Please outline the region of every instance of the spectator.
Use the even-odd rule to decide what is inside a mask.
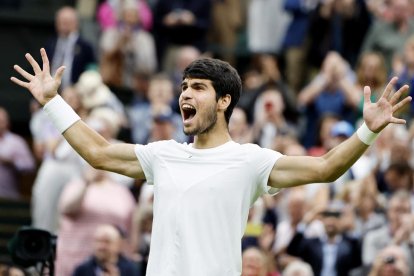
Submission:
[[[174,88],[174,94],[177,100],[181,92],[181,87],[183,72],[186,67],[192,62],[201,56],[200,51],[196,47],[192,46],[183,46],[179,48],[174,61],[174,65],[172,70],[170,76],[173,82]],[[178,99],[176,105],[174,108],[177,112],[179,110],[178,103]]]
[[[310,24],[308,33],[309,47],[307,62],[314,69],[319,69],[327,55],[332,51],[338,52],[353,69],[359,55],[361,46],[364,40],[366,34],[371,24],[371,18],[368,12],[366,4],[364,0],[337,0],[335,1],[319,1],[318,5],[311,15]]]
[[[130,106],[128,112],[132,135],[132,139],[134,143],[145,143],[148,141],[152,124],[152,119],[155,114],[167,114],[173,111],[171,105],[172,105],[174,98],[173,84],[170,78],[166,75],[162,74],[158,74],[151,78],[148,90],[148,103],[140,103]],[[180,141],[186,141],[186,138],[182,132],[182,123],[181,116],[173,112],[171,115],[175,127],[174,138]]]
[[[176,114],[169,109],[165,112],[159,111],[159,113],[153,114],[152,120],[152,124],[148,138],[148,142],[152,142],[164,140],[168,140],[173,139],[175,134],[177,131],[175,122]]]
[[[88,113],[92,112],[93,109],[100,107],[106,107],[111,109],[117,113],[124,127],[127,123],[127,119],[123,103],[117,97],[103,81],[102,77],[98,71],[92,70],[88,70],[81,74],[79,81],[76,84],[76,89],[80,96],[82,104],[87,110]]]
[[[186,1],[178,0],[158,0],[155,5],[154,24],[154,34],[156,39],[157,59],[163,62],[160,66],[161,71],[170,72],[174,65],[173,64],[174,57],[178,48],[189,45],[195,47],[202,53],[207,50],[207,33],[210,26],[212,4],[210,0],[190,0]]]
[[[340,116],[330,112],[328,112],[323,114],[317,123],[316,136],[315,144],[307,149],[308,154],[312,156],[321,156],[326,153],[332,148],[332,139],[331,130],[334,124],[340,121]],[[302,134],[304,135],[306,136],[306,134]]]
[[[102,76],[103,82],[107,85],[115,87],[123,87],[133,89],[133,79],[136,72],[150,74],[154,73],[157,67],[157,63],[154,39],[150,33],[141,28],[139,15],[137,12],[137,4],[135,0],[124,0],[121,10],[121,16],[118,24],[105,30],[102,34],[100,42],[101,55],[100,58],[100,71]]]
[[[64,75],[63,73],[61,88],[62,89],[77,82],[82,72],[88,69],[89,66],[94,65],[96,61],[93,49],[90,43],[83,39],[79,32],[79,21],[77,13],[75,9],[71,7],[66,6],[59,9],[56,14],[55,21],[57,36],[47,42],[45,48],[51,61],[51,71],[54,73],[60,66],[64,65],[66,68]]]
[[[109,28],[114,27],[118,24],[120,19],[122,16],[122,7],[127,0],[105,0],[98,6],[97,15],[97,20],[102,31],[104,31]],[[137,7],[136,11],[140,20],[141,25],[146,31],[150,31],[152,27],[153,21],[153,17],[152,12],[146,0],[133,0],[137,2]]]
[[[360,100],[361,95],[361,91],[355,89],[353,77],[353,73],[347,62],[336,52],[330,52],[325,59],[320,73],[312,80],[310,84],[303,89],[298,96],[298,106],[302,109],[307,120],[305,132],[303,138],[303,144],[308,148],[315,145],[316,139],[316,135],[315,131],[317,123],[325,113],[333,113],[348,121],[354,121],[356,107]]]
[[[375,258],[374,264],[373,264],[372,268],[367,276],[407,276],[412,275],[409,268],[407,258],[402,248],[395,245],[389,245],[378,253]]]
[[[137,264],[123,255],[122,252],[122,236],[117,228],[108,224],[98,225],[94,233],[93,240],[93,251],[92,256],[75,268],[73,276],[88,276],[97,275],[118,276],[140,276]]]
[[[59,237],[57,247],[56,275],[67,276],[72,275],[75,267],[92,254],[93,236],[94,231],[97,226],[103,224],[110,224],[115,225],[126,232],[126,239],[129,240],[131,233],[132,217],[135,204],[134,198],[128,189],[122,185],[113,181],[106,172],[87,167],[85,173],[81,179],[74,180],[67,184],[62,193],[59,204],[59,210],[61,214],[60,227],[58,233]],[[132,252],[132,248],[124,248],[123,252]],[[129,247],[133,246],[129,243]]]
[[[0,198],[15,199],[21,199],[20,188],[21,178],[23,174],[32,172],[35,168],[35,160],[27,143],[22,137],[10,131],[10,126],[9,115],[5,108],[0,106]]]
[[[307,263],[297,260],[289,263],[289,265],[283,270],[282,275],[283,276],[312,276],[314,275],[311,267]]]
[[[381,211],[381,207],[379,203],[378,196],[378,192],[374,193],[367,187],[372,184],[368,180],[358,184],[359,187],[356,196],[355,209],[356,217],[355,217],[353,233],[356,236],[360,237],[363,241],[367,233],[385,226],[386,222],[385,216]]]
[[[242,97],[239,105],[247,111],[249,122],[252,122],[255,115],[253,108],[258,97],[265,91],[273,88],[280,91],[285,106],[283,114],[289,122],[296,122],[298,113],[296,108],[296,104],[294,96],[288,88],[283,79],[280,70],[277,58],[275,56],[267,54],[262,54],[254,57],[252,60],[252,68],[246,74],[246,78],[244,82],[244,88],[247,93],[242,93]]]
[[[253,125],[254,135],[254,139],[261,147],[272,148],[274,144],[274,140],[278,137],[282,137],[290,134],[294,135],[296,134],[296,130],[293,124],[286,119],[284,115],[285,105],[281,92],[276,89],[269,88],[261,93],[261,94],[256,100],[254,108],[255,120]]]
[[[414,20],[412,17],[412,3],[408,0],[390,0],[387,8],[390,14],[389,20],[384,20],[384,18],[380,18],[374,22],[374,23],[369,29],[363,43],[362,50],[363,52],[368,51],[378,51],[384,55],[388,74],[391,72],[394,57],[401,54],[405,43],[410,36],[414,34]]]
[[[88,125],[95,130],[106,139],[112,143],[120,143],[121,141],[116,138],[122,126],[122,122],[118,115],[115,111],[110,108],[104,107],[99,107],[94,109],[93,109],[89,116],[86,120]],[[112,172],[108,172],[111,179],[116,182],[130,188],[134,185],[135,181],[133,178],[127,176]]]
[[[404,251],[407,257],[408,262],[411,270],[413,267],[412,250],[409,244],[413,242],[413,237],[410,236],[412,232],[410,218],[411,206],[409,194],[405,191],[398,191],[393,194],[388,203],[387,210],[387,224],[380,228],[367,233],[363,242],[362,253],[364,265],[371,265],[374,263],[375,257],[384,248],[392,244],[400,246]]]
[[[283,219],[277,226],[275,241],[273,248],[273,251],[277,254],[284,252],[295,234],[297,228],[300,223],[311,223],[312,218],[309,214],[313,211],[309,210],[306,210],[307,204],[305,190],[300,188],[296,188],[284,194],[287,198],[287,202],[286,206],[283,206],[287,215],[286,219]],[[304,235],[309,238],[316,229],[316,232],[324,233],[317,229],[312,226],[307,228]],[[305,217],[306,213],[308,216]],[[315,229],[311,230],[312,227]]]
[[[250,247],[243,252],[242,257],[242,272],[241,276],[279,276],[280,274],[275,271],[269,271],[267,267],[267,262],[266,257],[261,250],[255,247]]]
[[[32,217],[32,225],[37,228],[43,229],[52,233],[56,233],[58,229],[58,203],[60,195],[65,186],[73,177],[77,177],[81,168],[81,158],[70,146],[56,130],[49,120],[45,120],[45,115],[42,109],[34,120],[42,119],[34,131],[41,133],[35,140],[35,145],[42,147],[44,157],[37,173],[32,189],[31,207]],[[62,91],[62,97],[68,101],[68,103],[84,117],[86,112],[80,102],[80,98],[76,91],[73,87],[69,86]]]
[[[229,127],[229,131],[231,136],[233,140],[234,141],[241,144],[246,143],[252,143],[253,141],[253,136],[252,129],[247,120],[247,116],[245,111],[241,108],[239,107],[235,107],[233,111],[232,117],[230,118]]]
[[[333,204],[329,204],[322,213],[322,218],[325,228],[326,235],[320,238],[305,238],[301,230],[297,231],[287,249],[288,254],[299,257],[306,262],[310,264],[315,275],[330,275],[347,276],[352,269],[361,266],[361,253],[359,241],[342,233],[340,225],[342,213],[340,207]]]
[[[371,98],[372,101],[376,101],[380,97],[383,90],[386,85],[387,81],[387,70],[385,62],[384,57],[380,52],[374,52],[368,51],[361,54],[357,63],[355,71],[356,71],[356,81],[355,85],[357,90],[362,91],[364,86],[370,86],[372,91]],[[358,105],[358,117],[362,117],[363,97],[362,92],[360,98]]]

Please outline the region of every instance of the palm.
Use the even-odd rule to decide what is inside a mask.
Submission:
[[[30,81],[28,89],[36,99],[38,102],[42,103],[54,97],[59,86],[59,84],[55,79],[50,76],[50,74],[46,75],[41,74],[43,75],[37,76],[31,81]]]
[[[29,90],[34,97],[40,104],[44,105],[57,94],[57,90],[61,82],[62,75],[65,67],[60,67],[53,78],[50,74],[49,63],[45,50],[41,48],[41,53],[43,64],[43,68],[40,68],[39,64],[36,62],[30,54],[26,54],[26,58],[31,65],[35,75],[30,74],[19,66],[15,64],[14,68],[18,73],[28,81],[26,82],[22,81],[14,77],[10,78],[13,82]]]
[[[394,113],[400,109],[406,104],[411,101],[411,97],[407,97],[400,99],[403,94],[408,90],[408,86],[406,84],[393,94],[392,90],[398,78],[393,78],[388,84],[379,100],[375,103],[371,103],[370,98],[371,92],[369,87],[364,87],[364,108],[363,112],[364,116],[364,120],[370,130],[378,133],[390,123],[405,124],[405,120],[398,118],[394,117]]]

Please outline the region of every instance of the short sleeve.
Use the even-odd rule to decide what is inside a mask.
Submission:
[[[146,145],[142,145],[138,144],[135,145],[135,153],[139,161],[145,175],[145,176],[147,183],[153,185],[154,183],[154,172],[153,168],[155,157],[159,142],[153,142],[155,143],[150,143]]]
[[[269,194],[274,195],[278,193],[281,189],[268,186],[268,182],[270,174],[275,164],[280,157],[284,155],[276,151],[265,148],[262,148],[256,145],[253,145],[249,154],[252,168],[253,168],[256,174],[257,194],[257,198],[263,194]]]

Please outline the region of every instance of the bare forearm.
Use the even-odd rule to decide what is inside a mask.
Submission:
[[[361,140],[359,135],[355,134],[347,140],[337,146],[322,157],[300,156],[284,156],[276,162],[269,179],[269,185],[278,188],[284,188],[313,183],[332,182],[335,180],[350,168],[354,163],[365,151],[370,143],[371,142]]]
[[[82,121],[78,121],[65,131],[63,135],[76,152],[83,158],[93,167],[98,167],[102,160],[101,153],[102,149],[109,145],[109,142],[105,140],[102,136],[93,130]]]
[[[335,180],[348,170],[363,154],[367,150],[368,146],[361,141],[355,133],[354,135],[333,149],[323,156],[324,161],[325,165],[325,173],[321,175],[325,178],[320,182],[330,182]]]

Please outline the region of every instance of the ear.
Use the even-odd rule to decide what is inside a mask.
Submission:
[[[231,102],[231,98],[230,94],[226,94],[226,95],[221,97],[220,99],[219,97],[218,104],[218,110],[222,110],[225,111],[227,109]]]

